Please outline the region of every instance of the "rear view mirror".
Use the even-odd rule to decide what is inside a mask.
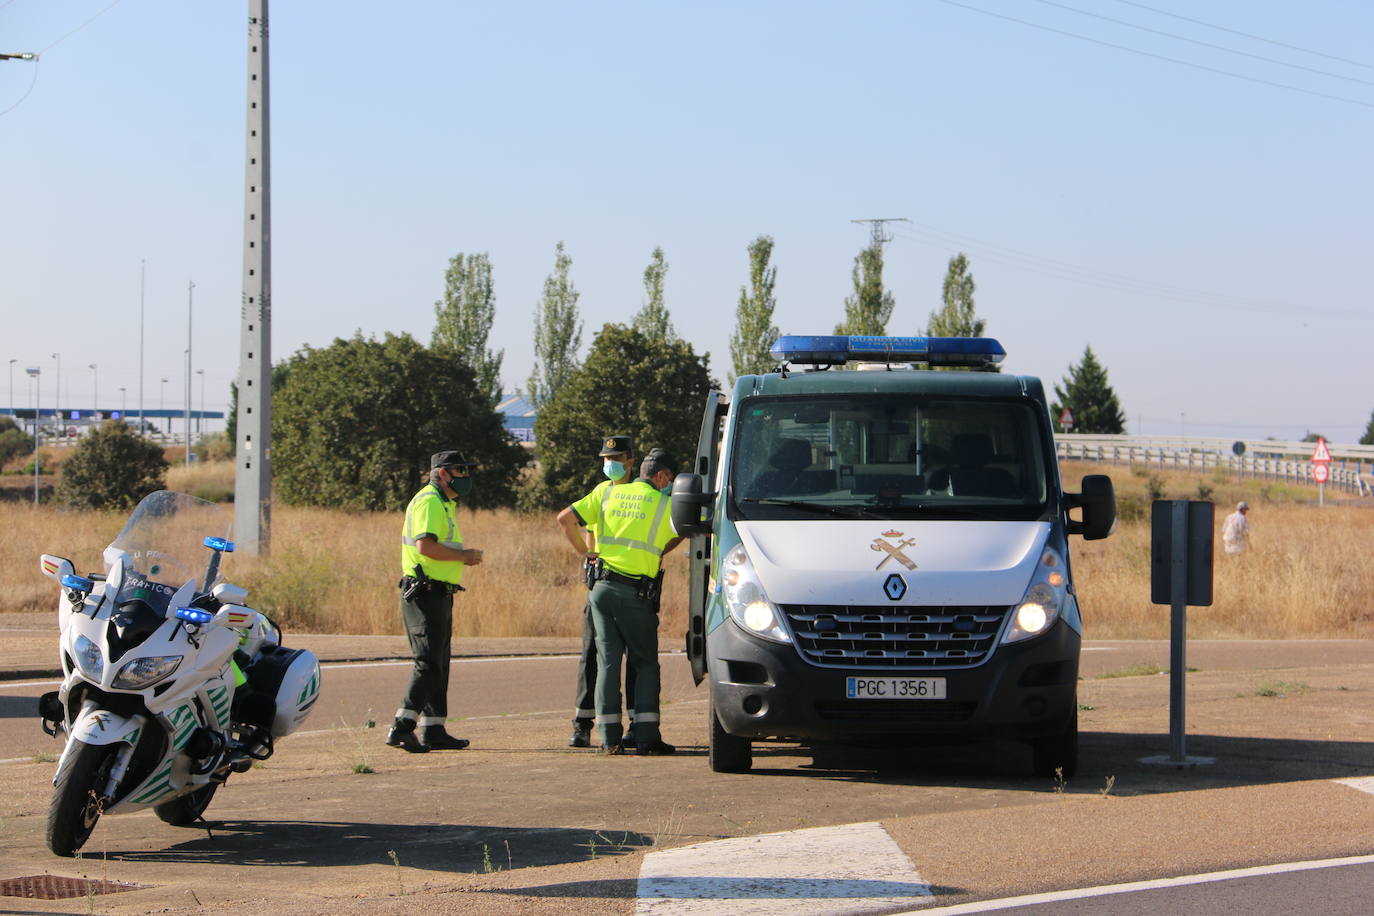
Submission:
[[[715,494],[702,492],[702,479],[699,475],[690,473],[677,474],[672,486],[671,497],[671,519],[678,535],[687,536],[709,535],[711,531],[710,516]]]
[[[1067,533],[1082,535],[1085,540],[1105,539],[1114,529],[1116,518],[1116,505],[1113,482],[1107,475],[1087,475],[1082,479],[1081,494],[1065,494],[1066,504],[1069,508],[1082,507],[1082,521],[1068,520]]]
[[[40,569],[44,575],[61,583],[66,576],[75,575],[75,570],[71,561],[65,558],[45,554],[40,557]]]

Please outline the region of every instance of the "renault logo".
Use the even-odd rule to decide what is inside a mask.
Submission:
[[[902,576],[896,573],[892,573],[886,579],[883,586],[884,592],[890,600],[897,601],[903,597],[907,589],[907,585]]]

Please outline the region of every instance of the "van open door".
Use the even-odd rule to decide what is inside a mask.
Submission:
[[[689,594],[688,625],[685,637],[685,647],[695,683],[700,684],[706,673],[705,621],[711,571],[711,516],[714,510],[714,499],[692,507],[692,518],[704,516],[705,524],[696,528],[689,539]],[[674,486],[674,503],[678,502],[688,493],[680,492],[679,484],[689,484],[687,490],[695,490],[696,502],[718,492],[717,483],[719,479],[718,465],[722,421],[728,412],[728,397],[722,392],[712,391],[707,396],[697,450],[690,473],[680,475]]]

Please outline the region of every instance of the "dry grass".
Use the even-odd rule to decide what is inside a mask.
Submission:
[[[1121,522],[1111,538],[1097,542],[1072,541],[1074,569],[1088,638],[1167,638],[1169,609],[1149,603],[1149,532],[1147,490],[1151,483],[1171,498],[1198,497],[1198,486],[1210,487],[1217,502],[1217,544],[1222,519],[1240,497],[1251,501],[1252,552],[1240,556],[1216,555],[1214,607],[1189,610],[1189,635],[1198,638],[1374,638],[1374,561],[1362,547],[1374,541],[1374,508],[1355,504],[1314,507],[1311,489],[1205,476],[1065,463],[1065,485],[1074,490],[1083,473],[1104,472],[1113,476],[1122,505],[1144,507],[1144,518]],[[273,552],[265,562],[238,555],[226,566],[230,579],[250,588],[254,604],[279,617],[289,629],[332,632],[400,634],[397,581],[400,513],[355,514],[278,506],[273,512]],[[578,556],[567,546],[551,514],[531,517],[508,511],[459,513],[466,544],[484,549],[487,562],[468,571],[456,607],[456,632],[469,636],[573,636],[579,634],[585,593]],[[37,555],[46,552],[70,557],[82,571],[98,568],[100,552],[122,525],[123,514],[77,513],[19,503],[0,503],[0,612],[51,608],[55,599],[52,584],[38,573]],[[686,550],[680,547],[669,559],[663,607],[665,646],[686,628]],[[185,491],[233,484],[231,464],[172,468],[168,487]]]

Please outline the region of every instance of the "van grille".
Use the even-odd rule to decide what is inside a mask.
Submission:
[[[782,605],[799,651],[805,660],[820,667],[879,669],[969,668],[980,664],[991,654],[1009,608],[968,606],[894,608],[817,605]]]

